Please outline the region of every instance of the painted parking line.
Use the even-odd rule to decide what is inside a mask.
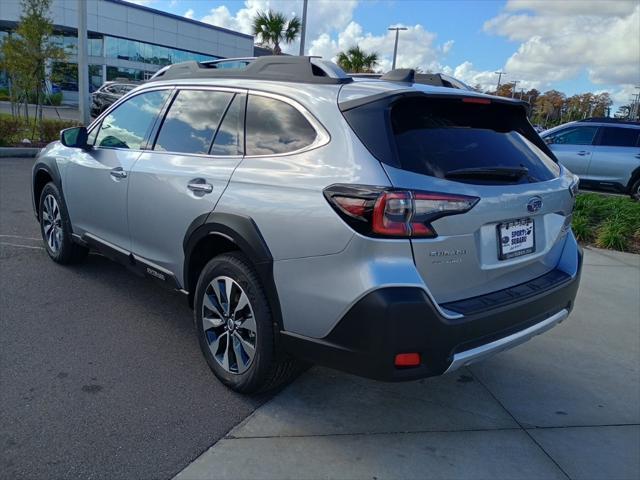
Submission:
[[[7,242],[1,242],[0,240],[0,245],[10,246],[15,247],[23,248],[40,250],[44,250],[44,247],[32,246],[18,244]]]
[[[0,238],[13,238],[27,240],[41,241],[42,239],[43,238],[30,237],[18,235],[2,234],[0,234]]]

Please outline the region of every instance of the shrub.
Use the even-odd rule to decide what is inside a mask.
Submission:
[[[623,251],[626,250],[629,242],[630,232],[630,226],[618,217],[605,221],[598,229],[595,243],[598,247]]]
[[[60,131],[64,129],[80,125],[80,123],[75,121],[69,120],[43,119],[42,132],[42,142],[48,143],[59,139],[60,135]]]
[[[56,93],[54,93],[48,96],[47,100],[47,104],[49,105],[56,106],[60,106],[62,102],[63,96],[64,95],[60,92]]]
[[[640,253],[640,203],[623,196],[613,196],[594,193],[582,193],[577,196],[572,227],[577,239],[583,242],[592,243],[599,247]]]
[[[0,118],[0,146],[8,146],[20,141],[21,140],[20,136],[24,129],[24,123],[21,119],[13,117],[9,115],[2,115]]]
[[[593,228],[589,223],[588,218],[583,214],[575,213],[572,224],[573,231],[575,235],[578,240],[584,242],[588,242],[592,241],[593,237]]]

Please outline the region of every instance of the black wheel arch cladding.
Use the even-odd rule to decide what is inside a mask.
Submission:
[[[40,193],[50,178],[56,186],[61,196],[63,196],[61,177],[56,160],[50,157],[46,157],[37,159],[32,171],[32,181],[31,185],[32,189],[32,204],[36,217],[39,218],[39,207]],[[43,176],[46,176],[47,181],[43,181]]]
[[[183,271],[184,287],[189,293],[191,306],[193,303],[193,297],[197,281],[191,270],[192,255],[201,241],[211,236],[218,236],[233,244],[249,259],[256,271],[265,291],[273,318],[278,323],[278,328],[282,330],[282,318],[279,300],[273,274],[273,258],[269,249],[256,224],[253,219],[247,216],[221,212],[213,212],[209,214],[198,216],[188,228],[183,241],[184,257],[184,267]]]

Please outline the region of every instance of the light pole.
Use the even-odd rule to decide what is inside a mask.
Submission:
[[[518,83],[520,83],[520,81],[514,80],[512,83],[513,85],[511,98],[514,98],[516,88]]]
[[[496,91],[496,95],[498,94],[499,86],[500,88],[501,79],[502,75],[506,75],[506,72],[499,71],[497,72],[493,72],[498,75],[498,81]]]
[[[88,56],[87,47],[88,43],[87,36],[87,4],[86,0],[78,0],[78,28],[77,32],[78,54],[78,90],[80,121],[85,125],[90,124],[89,99]]]
[[[304,56],[305,48],[306,23],[307,19],[307,8],[308,0],[303,0],[303,6],[302,17],[301,28],[299,56]]]
[[[397,51],[398,45],[399,31],[403,30],[403,31],[408,29],[405,27],[389,27],[388,30],[393,31],[395,31],[395,40],[393,58],[392,65],[392,69],[393,71],[396,67],[396,63]]]

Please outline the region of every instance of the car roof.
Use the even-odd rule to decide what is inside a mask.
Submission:
[[[581,120],[569,122],[556,126],[541,132],[540,136],[545,136],[565,128],[575,126],[592,126],[597,127],[620,128],[627,128],[636,129],[640,128],[640,123],[636,122],[629,122],[621,121],[623,122],[609,121],[599,121],[591,119],[587,121]]]

